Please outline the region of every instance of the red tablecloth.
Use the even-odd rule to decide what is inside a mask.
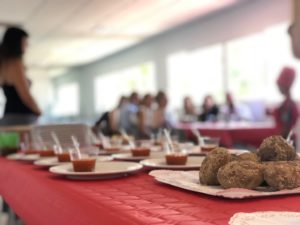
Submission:
[[[244,144],[253,146],[258,147],[265,138],[270,136],[279,134],[279,132],[273,123],[267,122],[269,123],[257,123],[235,122],[228,123],[220,122],[215,123],[211,122],[205,123],[180,123],[176,125],[177,129],[184,131],[188,139],[193,140],[195,139],[194,135],[192,134],[191,129],[198,129],[202,135],[207,136],[220,137],[220,145],[230,148],[234,146],[234,144]]]
[[[0,193],[27,225],[64,225],[68,224],[77,225],[94,225],[103,224],[116,225],[120,224],[127,225],[141,225],[145,224],[154,225],[174,224],[179,225],[206,225],[227,224],[231,216],[237,212],[247,212],[271,210],[276,211],[300,211],[300,195],[274,197],[262,199],[230,200],[185,191],[156,182],[144,172],[125,178],[111,180],[85,181],[71,181],[51,174],[47,171],[25,163],[10,161],[0,158]]]

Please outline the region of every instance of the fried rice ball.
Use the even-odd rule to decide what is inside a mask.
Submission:
[[[294,160],[296,156],[296,152],[294,148],[289,144],[288,144],[286,140],[280,136],[272,136],[265,139],[260,146],[256,154],[260,157],[261,161],[289,161]]]
[[[260,161],[258,156],[254,153],[250,152],[245,152],[247,153],[243,153],[237,156],[237,160],[240,161],[251,161],[258,162]]]
[[[294,160],[295,161],[300,161],[300,157],[297,153]]]
[[[239,156],[235,154],[231,154],[230,157],[230,161],[236,161],[240,158],[237,157]]]
[[[219,182],[222,187],[226,189],[229,188],[239,188],[254,189],[263,183],[263,168],[261,164],[253,161],[233,161],[221,167],[218,172],[217,177]]]
[[[208,185],[219,185],[218,178],[217,180],[217,175],[218,169],[222,166],[226,164],[231,160],[231,156],[227,149],[218,147],[213,150],[208,154],[204,160],[201,165],[199,174],[200,182],[201,184]]]
[[[274,190],[292,189],[295,188],[300,187],[300,162],[298,161],[284,161],[280,162],[273,162],[265,163],[264,166],[264,179],[270,187]]]

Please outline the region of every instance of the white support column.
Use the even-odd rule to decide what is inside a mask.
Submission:
[[[167,72],[166,57],[164,56],[160,56],[155,59],[155,60],[156,80],[157,90],[167,91],[168,84],[167,77]]]
[[[225,43],[223,43],[222,46],[222,71],[223,77],[222,75],[223,81],[223,87],[224,93],[228,93],[226,92],[230,91],[229,88],[229,81],[228,66],[227,51],[227,47]]]

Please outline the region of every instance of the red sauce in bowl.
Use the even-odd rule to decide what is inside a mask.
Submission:
[[[108,147],[110,148],[105,148],[104,150],[110,153],[116,153],[120,151],[121,150],[117,147]]]
[[[33,154],[37,154],[40,152],[36,150],[26,150],[25,149],[24,154],[28,155]]]
[[[150,154],[150,149],[146,148],[133,148],[135,149],[131,149],[131,152],[133,156],[138,156],[136,157],[143,156],[149,156]]]
[[[85,159],[81,159],[73,160],[72,162],[74,171],[77,172],[89,172],[94,171],[96,162],[96,159],[94,158],[87,158]]]
[[[61,162],[70,162],[71,161],[70,156],[71,155],[67,152],[65,152],[57,154],[58,161]]]
[[[93,144],[93,146],[98,147],[96,148],[102,149],[103,147],[102,143],[97,143]]]
[[[55,154],[54,150],[41,150],[43,151],[39,151],[41,157],[50,157],[55,156]]]
[[[178,154],[174,153],[175,154],[169,154],[165,155],[166,163],[169,165],[185,165],[187,162],[187,155],[182,154]]]

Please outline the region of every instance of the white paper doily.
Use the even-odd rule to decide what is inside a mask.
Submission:
[[[209,186],[200,184],[199,179],[199,170],[195,171],[183,171],[161,170],[153,170],[148,174],[154,177],[157,181],[177,187],[186,190],[192,191],[209,195],[221,197],[234,199],[253,198],[272,196],[283,195],[300,194],[300,187],[294,189],[288,190],[275,191],[271,191],[266,187],[260,187],[256,190],[251,190],[240,188],[236,188],[224,189],[220,186]]]
[[[296,212],[282,212],[270,211],[266,211],[264,212],[242,213],[237,213],[232,216],[229,222],[229,225],[299,225],[300,223],[300,213]]]

